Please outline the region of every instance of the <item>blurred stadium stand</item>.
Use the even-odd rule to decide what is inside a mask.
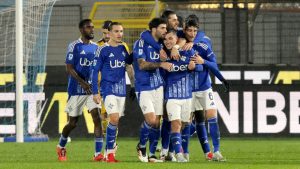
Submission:
[[[171,1],[161,1],[166,4],[166,8],[174,10],[183,18],[190,14],[196,14],[200,19],[201,23],[201,27],[212,40],[214,50],[217,55],[218,63],[233,64],[246,64],[250,63],[259,64],[300,64],[300,2],[289,0],[264,0],[260,1],[252,0],[212,0],[214,1],[201,0],[185,1],[173,0]],[[64,65],[66,47],[68,43],[79,37],[77,25],[80,19],[89,17],[93,5],[95,1],[91,0],[87,1],[83,0],[74,1],[70,0],[64,0],[56,3],[51,19],[49,36],[47,65]],[[139,28],[126,34],[124,39],[130,46],[135,39],[138,39],[139,33],[144,29]],[[100,39],[100,29],[96,29],[96,40]],[[104,19],[112,19],[110,18],[101,18]]]

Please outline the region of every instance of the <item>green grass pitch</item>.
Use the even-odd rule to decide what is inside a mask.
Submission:
[[[296,138],[267,138],[225,138],[221,140],[221,149],[223,154],[226,158],[228,162],[209,162],[204,160],[203,154],[199,144],[196,138],[192,138],[190,144],[190,163],[173,163],[169,162],[165,163],[143,163],[139,162],[136,154],[135,147],[137,143],[137,139],[122,138],[118,138],[119,147],[116,158],[122,162],[115,164],[109,164],[102,162],[93,162],[91,161],[94,149],[93,138],[87,139],[82,139],[72,138],[72,142],[67,145],[67,150],[68,162],[58,162],[55,149],[58,139],[51,139],[51,141],[43,143],[0,143],[0,169],[15,169],[19,168],[38,169],[52,169],[56,168],[67,169],[98,169],[109,168],[118,169],[177,169],[181,168],[188,169],[239,169],[255,168],[272,169],[276,168],[281,169],[300,168],[300,141]]]

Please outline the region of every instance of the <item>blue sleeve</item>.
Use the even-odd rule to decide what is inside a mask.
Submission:
[[[125,63],[128,64],[132,64],[133,63],[133,59],[132,54],[129,54],[124,45],[123,48],[124,46],[123,51],[125,54]]]
[[[133,52],[133,57],[137,59],[138,59],[142,58],[146,60],[146,56],[144,50],[144,40],[140,39],[141,40],[136,41],[134,45]]]
[[[71,43],[71,45],[70,43],[67,50],[66,59],[65,63],[68,64],[74,65],[76,53],[75,46],[77,45],[75,45]]]
[[[200,64],[196,64],[195,69],[195,71],[199,72],[203,71],[203,65]]]
[[[205,35],[204,32],[200,31],[198,31],[195,38],[193,42],[195,43],[193,44],[200,43],[204,36]]]
[[[147,43],[151,45],[154,49],[160,51],[162,49],[160,43],[156,42],[152,36],[150,31],[148,30],[145,31],[141,33],[141,39],[142,39]]]
[[[99,47],[96,52],[96,53],[93,64],[91,73],[92,79],[92,93],[94,94],[98,94],[98,75],[100,70],[102,69],[103,65],[103,58],[104,58],[101,54],[101,49],[103,48]]]
[[[216,62],[216,57],[214,53],[212,52],[210,48],[207,48],[206,50],[206,54],[208,59],[206,61],[204,58],[204,63],[203,65],[209,69],[221,82],[222,80],[223,82],[224,78],[221,73]]]

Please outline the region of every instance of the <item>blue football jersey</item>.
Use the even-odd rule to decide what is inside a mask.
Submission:
[[[92,81],[92,90],[93,94],[98,94],[98,74],[101,70],[101,77],[100,90],[101,94],[104,98],[108,95],[114,95],[124,97],[126,96],[126,81],[125,79],[126,63],[128,63],[129,55],[124,45],[119,45],[116,47],[111,46],[107,43],[99,48],[96,53],[91,75]]]
[[[73,65],[73,67],[76,72],[84,81],[88,82],[90,74],[90,68],[93,64],[94,57],[98,46],[96,43],[92,42],[88,44],[82,43],[84,42],[80,39],[77,40],[69,44],[66,56],[66,62],[64,63]],[[80,85],[77,80],[70,75],[68,77],[68,92],[69,96],[76,95],[85,95],[86,93]]]
[[[165,99],[183,99],[192,98],[192,79],[191,72],[193,71],[188,70],[188,67],[191,57],[193,57],[195,53],[194,50],[185,51],[181,50],[179,52],[181,57],[180,60],[167,60],[167,62],[169,62],[173,64],[172,69],[170,72],[165,71],[166,73],[165,97]],[[198,65],[198,72],[199,70],[200,72],[199,67],[202,67],[202,65]]]
[[[219,72],[217,63],[216,62],[216,57],[212,50],[209,47],[209,46],[204,43],[198,43],[193,46],[193,49],[205,60],[203,66],[203,71],[199,72],[194,72],[193,75],[194,76],[193,81],[193,91],[203,91],[208,89],[211,88],[211,80],[209,74],[209,70],[213,71],[214,74],[218,72]],[[222,76],[221,73],[220,76]]]
[[[164,84],[162,76],[159,68],[152,70],[142,70],[139,68],[138,59],[143,59],[148,62],[152,62],[155,63],[160,62],[160,60],[159,51],[155,50],[152,46],[146,43],[144,43],[144,40],[140,39],[134,43],[133,54],[133,66],[135,74],[135,88],[137,92],[151,90],[158,88]]]

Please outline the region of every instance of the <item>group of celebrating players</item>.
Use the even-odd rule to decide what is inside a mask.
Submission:
[[[199,18],[195,15],[190,15],[184,20],[182,28],[178,26],[179,22],[176,13],[170,10],[165,10],[161,17],[152,19],[149,23],[149,29],[141,33],[141,37],[134,44],[132,54],[122,40],[123,34],[123,25],[117,22],[106,21],[102,27],[103,39],[95,43],[91,41],[94,37],[94,26],[90,19],[80,20],[79,27],[81,37],[69,45],[66,57],[66,68],[69,75],[68,88],[69,99],[65,110],[68,114],[69,120],[63,129],[57,148],[57,152],[59,161],[67,161],[66,146],[69,134],[76,126],[78,119],[82,114],[82,109],[86,105],[94,123],[95,147],[94,161],[118,162],[116,155],[117,146],[116,142],[117,132],[120,117],[124,116],[126,92],[126,70],[131,82],[131,94],[135,94],[145,120],[141,123],[139,142],[136,147],[139,160],[143,162],[162,162],[166,161],[189,162],[189,152],[188,148],[190,135],[196,132],[206,159],[216,161],[226,161],[220,151],[220,135],[217,118],[217,109],[213,94],[209,71],[223,83],[226,93],[229,89],[229,85],[220,73],[216,61],[216,57],[212,50],[211,40],[206,36],[204,32],[199,30]],[[211,151],[207,136],[206,119],[213,146],[213,151]],[[159,159],[155,154],[160,136],[161,138],[161,151]],[[107,121],[102,112],[100,116],[101,101],[103,102],[102,111],[107,113]],[[106,145],[102,154],[104,131],[105,130]],[[146,150],[146,145],[149,140],[149,154]]]

